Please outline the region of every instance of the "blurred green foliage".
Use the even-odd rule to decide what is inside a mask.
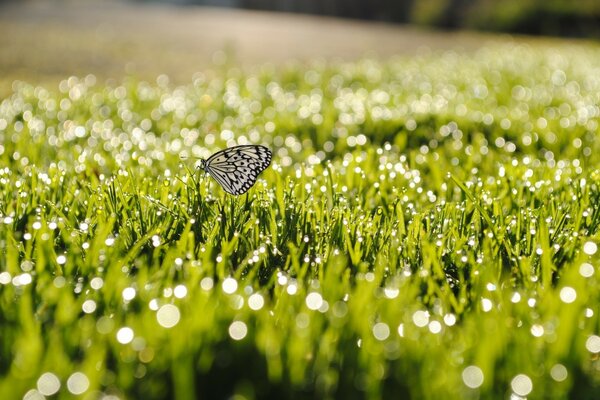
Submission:
[[[600,3],[594,0],[586,0],[575,2],[564,0],[545,1],[541,0],[505,0],[501,1],[487,0],[470,1],[458,0],[427,0],[415,2],[411,12],[412,21],[428,25],[457,28],[541,35],[583,37],[600,38]]]
[[[0,102],[0,392],[8,398],[240,398],[411,398],[415,399],[524,397],[594,399],[600,390],[600,259],[600,141],[600,51],[594,46],[547,47],[491,46],[471,55],[451,52],[380,62],[368,60],[352,63],[217,70],[197,74],[189,85],[174,86],[165,75],[152,82],[97,83],[95,76],[65,78],[56,89],[15,82],[12,94]],[[274,162],[247,196],[231,197],[194,168],[194,161],[226,146],[261,142],[274,150]]]

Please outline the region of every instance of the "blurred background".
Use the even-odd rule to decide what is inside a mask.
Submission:
[[[309,14],[400,23],[412,23],[443,28],[477,29],[528,34],[593,37],[600,37],[600,0],[501,0],[333,0],[138,0],[138,2],[156,2],[203,5]]]
[[[119,79],[128,76],[154,80],[160,74],[168,75],[173,82],[188,82],[194,73],[207,68],[288,63],[320,60],[351,61],[364,57],[383,59],[426,51],[449,50],[474,51],[492,42],[534,42],[597,41],[600,36],[600,1],[595,0],[434,0],[105,0],[0,0],[0,96],[7,95],[13,80],[24,80],[34,83],[53,83],[72,75],[94,74],[99,79]]]

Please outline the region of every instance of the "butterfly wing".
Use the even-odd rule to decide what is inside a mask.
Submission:
[[[227,192],[234,195],[239,195],[244,193],[250,189],[256,181],[259,174],[269,166],[272,158],[272,152],[267,147],[258,145],[244,145],[228,148],[220,151],[214,154],[205,161],[204,168],[223,188]]]

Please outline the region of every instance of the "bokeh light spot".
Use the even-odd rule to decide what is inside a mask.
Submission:
[[[479,387],[483,384],[484,380],[484,375],[482,370],[476,366],[472,365],[465,368],[462,373],[462,378],[465,385],[470,388],[474,389]]]
[[[67,380],[67,387],[69,391],[73,394],[78,395],[82,394],[88,390],[90,382],[87,376],[81,372],[74,372]]]
[[[386,340],[389,337],[390,333],[390,329],[389,327],[386,323],[380,322],[374,325],[372,329],[373,334],[376,339],[380,341]]]
[[[45,372],[38,378],[37,383],[37,388],[39,392],[43,395],[47,396],[51,396],[58,392],[61,385],[60,381],[56,375],[50,372]]]
[[[231,338],[237,341],[244,339],[246,336],[248,331],[247,326],[244,322],[240,321],[234,321],[229,327],[229,334]]]
[[[127,327],[121,327],[117,332],[116,337],[118,342],[122,344],[127,344],[131,342],[133,340],[134,336],[134,332],[131,328]]]
[[[533,384],[531,380],[527,375],[523,374],[519,374],[512,379],[511,383],[511,387],[514,393],[522,397],[526,396],[530,394],[533,388]]]
[[[175,305],[171,304],[166,304],[161,306],[157,312],[156,317],[158,322],[162,327],[167,328],[171,328],[178,324],[180,317],[180,311]]]

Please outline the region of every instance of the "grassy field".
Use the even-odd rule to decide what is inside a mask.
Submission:
[[[219,69],[196,74],[189,85],[174,86],[165,75],[150,83],[130,79],[114,84],[99,83],[93,75],[67,78],[57,87],[38,87],[19,81],[0,105],[0,388],[3,398],[167,399],[217,398],[248,399],[280,398],[541,399],[597,399],[600,392],[600,137],[600,48],[596,46],[519,46],[491,46],[470,54],[436,53],[380,62],[365,60],[353,63]],[[230,145],[259,142],[274,150],[274,162],[247,196],[232,197],[196,168],[197,159]]]

